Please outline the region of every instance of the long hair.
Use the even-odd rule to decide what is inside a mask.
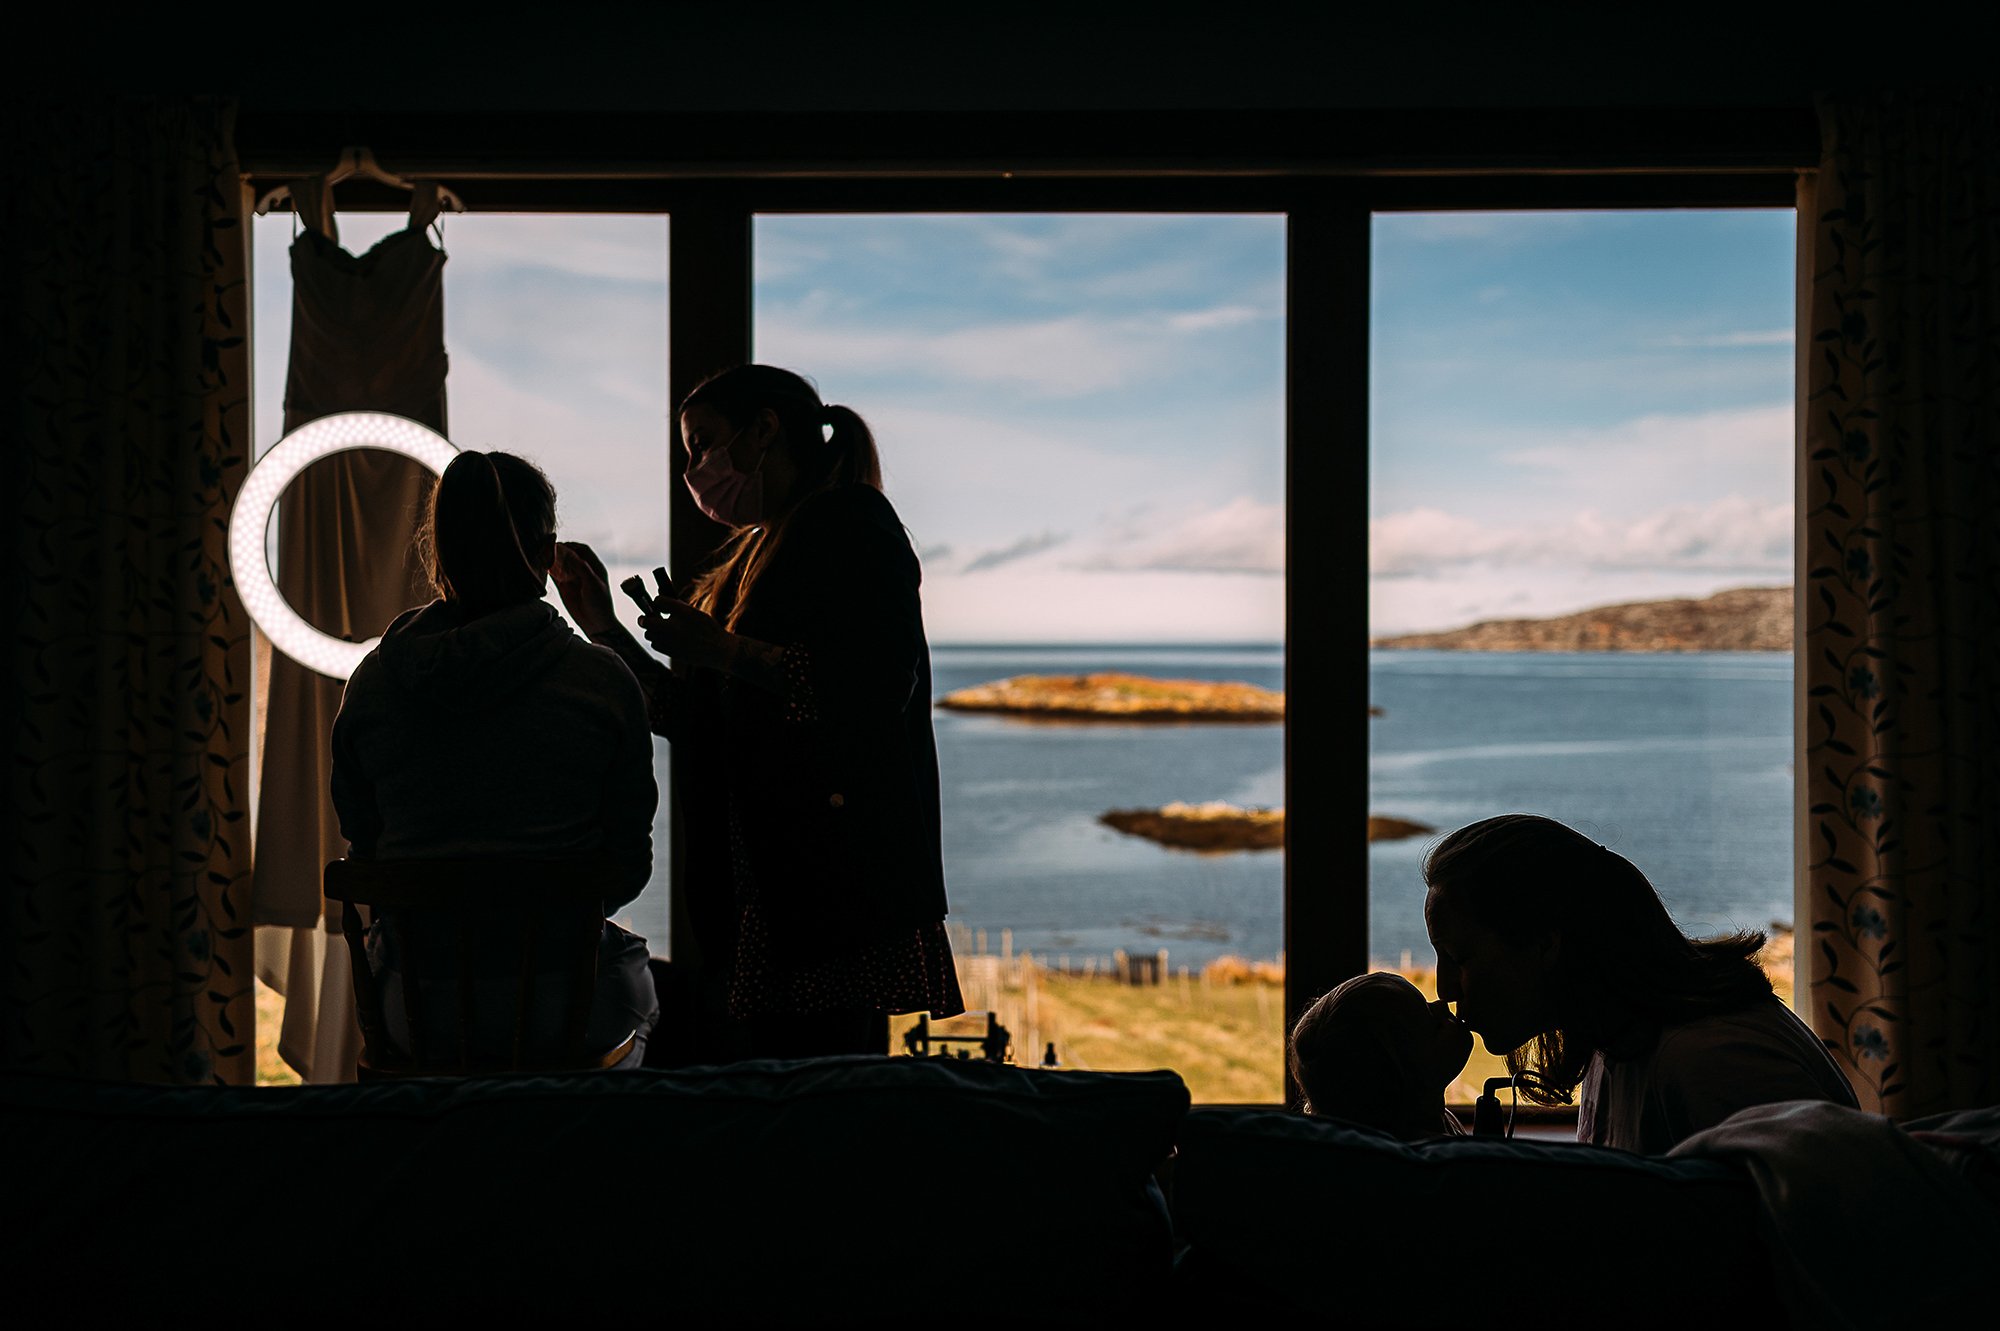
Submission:
[[[434,593],[475,617],[516,603],[540,599],[546,584],[527,553],[555,533],[555,494],[545,475],[535,465],[508,453],[466,450],[455,456],[433,487],[417,540],[425,571]]]
[[[1760,931],[1745,931],[1703,940],[1691,939],[1676,925],[1650,882],[1632,862],[1553,819],[1510,813],[1474,823],[1447,835],[1426,857],[1422,872],[1430,892],[1447,894],[1453,909],[1517,945],[1556,933],[1562,940],[1548,978],[1561,1024],[1508,1055],[1508,1067],[1529,1100],[1545,1105],[1568,1104],[1594,1052],[1614,1043],[1621,1049],[1648,1047],[1664,1027],[1743,1008],[1772,993],[1770,981],[1753,958],[1766,939]]]
[[[692,581],[685,598],[698,609],[713,614],[726,593],[730,596],[723,627],[733,629],[743,613],[753,587],[781,545],[792,514],[815,492],[857,483],[882,488],[881,463],[872,432],[860,416],[845,406],[824,403],[811,383],[794,372],[768,365],[748,364],[717,372],[700,382],[681,403],[675,417],[698,405],[713,409],[734,428],[746,427],[763,409],[774,411],[800,480],[785,511],[766,514],[760,523],[737,532],[724,546],[716,561]]]

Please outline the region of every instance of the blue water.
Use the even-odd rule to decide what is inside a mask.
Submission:
[[[1519,809],[1559,817],[1629,856],[1650,875],[1683,926],[1697,933],[1791,919],[1790,658],[1779,654],[1574,655],[1373,652],[1370,697],[1385,714],[1371,721],[1370,809],[1448,829],[1493,813]],[[1283,950],[1282,852],[1195,855],[1118,833],[1096,822],[1104,810],[1214,800],[1273,807],[1283,804],[1283,734],[1280,725],[1058,724],[936,711],[948,890],[954,923],[985,931],[992,950],[1006,928],[1016,950],[1081,957],[1167,947],[1171,964],[1198,966],[1222,954],[1270,958]],[[1283,688],[1280,647],[939,647],[932,650],[936,694],[1013,675],[1127,671],[1167,678],[1230,679]],[[1376,958],[1427,957],[1419,863],[1435,835],[1370,846],[1371,950]],[[637,925],[664,952],[664,892],[659,882],[631,910]]]
[[[1684,930],[1699,934],[1792,920],[1791,659],[1780,653],[1645,654],[1507,654],[1399,651],[1371,653],[1371,698],[1385,713],[1371,721],[1370,785],[1372,810],[1435,825],[1441,832],[1500,811],[1538,812],[1571,824],[1632,860],[1648,875]],[[1371,939],[1375,956],[1394,960],[1405,947],[1424,958],[1420,861],[1435,836],[1371,845]]]
[[[1168,948],[1171,964],[1197,965],[1224,953],[1273,958],[1282,948],[1282,852],[1271,851],[1199,856],[1117,832],[1096,822],[1104,811],[1219,799],[1238,804],[1277,807],[1284,803],[1282,725],[1052,723],[939,710],[935,715],[941,774],[947,886],[954,920],[987,932],[996,950],[1000,928],[1012,929],[1015,950],[1083,955]],[[1283,652],[1277,648],[939,648],[932,653],[936,694],[1012,675],[1122,671],[1168,678],[1243,681],[1271,689],[1283,688]]]

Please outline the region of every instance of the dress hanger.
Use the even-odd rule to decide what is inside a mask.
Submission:
[[[414,190],[415,182],[386,171],[377,162],[371,149],[363,146],[344,148],[336,165],[324,176],[324,184],[329,187],[348,179],[359,178],[371,180],[404,190]],[[276,204],[290,202],[292,198],[291,185],[283,184],[269,190],[256,201],[255,212],[259,215],[267,214]],[[440,185],[438,191],[440,203],[445,210],[457,213],[467,213],[465,205],[453,191]]]

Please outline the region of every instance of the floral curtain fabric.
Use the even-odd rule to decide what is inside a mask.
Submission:
[[[249,444],[244,208],[229,106],[209,101],[112,101],[14,113],[11,128],[63,170],[13,174],[7,182],[9,305],[18,359],[8,535],[18,581],[10,682],[16,734],[8,805],[10,874],[0,946],[6,1002],[0,1062],[14,1069],[160,1083],[250,1082],[253,1068],[246,788],[248,625],[227,576],[227,505],[247,467]]]
[[[1812,1023],[1852,1079],[1865,1107],[1900,1118],[2000,1102],[2000,707],[2000,416],[2000,98],[1982,91],[1955,95],[1884,93],[1822,102],[1823,160],[1815,185],[1804,415],[1806,456],[1805,660],[1806,887],[1813,936],[1800,955]]]

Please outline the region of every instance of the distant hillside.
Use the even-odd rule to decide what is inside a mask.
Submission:
[[[1793,643],[1793,588],[1783,587],[1730,589],[1703,599],[1679,599],[1612,605],[1547,619],[1488,620],[1454,630],[1373,639],[1370,645],[1377,648],[1463,650],[1467,651],[1610,652],[1791,651]]]

